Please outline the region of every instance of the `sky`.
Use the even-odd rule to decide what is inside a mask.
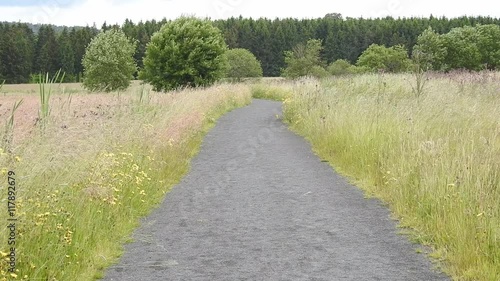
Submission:
[[[395,17],[427,17],[431,15],[437,16],[456,17],[465,15],[472,16],[489,16],[500,18],[500,1],[496,0],[455,1],[423,0],[345,0],[339,1],[317,0],[284,1],[262,0],[120,0],[0,0],[0,21],[10,21],[75,26],[95,25],[99,28],[105,21],[109,24],[122,24],[126,18],[130,19],[135,22],[155,19],[159,20],[163,18],[174,19],[182,15],[190,15],[220,19],[239,16],[257,18],[263,17],[272,18],[315,18],[322,17],[328,13],[341,13],[344,17],[362,18],[369,18],[390,16]]]

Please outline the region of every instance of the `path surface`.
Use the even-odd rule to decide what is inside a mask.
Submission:
[[[199,155],[193,160],[191,172],[167,195],[163,204],[146,219],[134,235],[135,242],[126,246],[126,251],[119,263],[108,270],[104,280],[218,280],[273,280],[449,280],[443,275],[433,272],[431,263],[403,236],[397,234],[396,225],[390,220],[388,210],[377,200],[364,198],[360,190],[350,185],[317,157],[304,139],[290,132],[275,116],[281,114],[280,103],[255,100],[252,105],[232,112],[220,119],[217,125],[206,137]]]

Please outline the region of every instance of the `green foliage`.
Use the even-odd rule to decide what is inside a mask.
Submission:
[[[227,46],[220,30],[212,25],[211,21],[188,17],[182,17],[164,25],[159,32],[155,33],[147,47],[146,56],[144,59],[144,69],[140,72],[139,77],[153,86],[156,91],[165,91],[185,87],[208,86],[224,76],[227,65],[227,59],[224,55],[227,49]]]
[[[322,77],[328,74],[324,69],[324,64],[321,59],[320,54],[322,50],[321,40],[313,39],[307,41],[307,45],[299,44],[294,47],[292,51],[285,51],[285,60],[286,68],[282,72],[282,77],[292,78],[292,79],[305,76],[309,76]]]
[[[133,56],[135,49],[135,43],[131,43],[130,41],[121,30],[111,29],[96,36],[88,46],[82,62],[84,67],[84,77],[83,86],[92,91],[104,91],[108,92],[112,91],[123,90],[129,87],[133,74],[137,68]]]
[[[64,28],[58,38],[60,62],[61,72],[66,73],[65,78],[65,82],[75,82],[75,75],[74,77],[75,70],[75,55],[72,44],[70,36],[67,28]]]
[[[497,38],[500,19],[491,17],[429,18],[394,19],[393,18],[367,19],[342,18],[341,14],[329,14],[322,18],[310,19],[268,19],[234,18],[213,21],[214,26],[220,29],[230,48],[243,48],[251,51],[261,63],[264,76],[280,76],[286,66],[284,52],[311,38],[315,38],[323,41],[322,59],[329,64],[339,59],[344,59],[354,64],[361,54],[373,43],[386,46],[404,45],[410,51],[419,43],[428,55],[435,45],[433,40],[442,41],[445,47],[444,37],[436,34],[446,34],[453,28],[467,26],[476,26],[480,35],[477,45],[481,54],[481,66],[491,69],[498,68],[495,42],[500,42]],[[94,27],[72,27],[68,29],[71,51],[67,46],[66,36],[61,35],[64,31],[64,27],[10,23],[0,23],[0,79],[6,79],[7,83],[28,82],[30,74],[48,71],[52,74],[60,68],[66,73],[66,81],[79,81],[83,72],[82,60],[86,47],[99,31]],[[166,19],[160,21],[152,20],[136,23],[127,19],[121,26],[117,24],[111,25],[104,24],[101,30],[120,29],[130,38],[138,42],[134,57],[139,69],[143,69],[146,47],[154,33],[167,23]],[[438,43],[431,69],[438,70],[448,70],[452,68],[446,65],[447,59],[442,60],[442,49]],[[423,32],[431,38],[417,39]],[[425,31],[430,27],[435,34]],[[34,52],[38,54],[35,61]],[[73,70],[69,67],[73,62]],[[479,26],[489,26],[484,29]]]
[[[318,78],[324,78],[330,76],[329,72],[322,66],[318,65],[314,65],[316,66],[313,66],[310,72],[310,76]]]
[[[387,47],[375,44],[371,44],[369,48],[362,53],[358,60],[357,65],[361,67],[367,67],[373,71],[377,71],[382,70],[388,72],[403,72],[408,70],[411,65],[411,61],[408,57],[408,52],[403,46],[399,45],[388,48]]]
[[[344,75],[353,74],[355,70],[353,69],[354,67],[349,61],[342,59],[340,59],[333,62],[328,66],[327,70],[330,74],[335,76],[340,75]]]
[[[466,26],[465,27],[455,28],[443,36],[447,51],[446,62],[448,66],[448,69],[457,69],[480,70],[482,66],[481,52],[478,44],[480,35],[475,27]]]
[[[5,80],[6,83],[25,83],[29,81],[33,60],[34,37],[33,33],[26,24],[22,24],[4,25],[0,23],[0,80]]]
[[[230,78],[234,78],[238,80],[249,77],[262,77],[263,75],[261,64],[251,52],[245,49],[238,48],[236,49],[227,50],[226,54],[228,61],[229,66],[227,72],[226,77]]]
[[[479,34],[479,38],[478,45],[482,58],[481,63],[489,69],[497,69],[500,65],[500,26],[492,24],[488,25],[479,25],[476,27]]]
[[[35,48],[34,69],[34,73],[49,73],[52,77],[61,67],[61,63],[60,48],[54,28],[50,25],[42,25],[40,28]]]
[[[70,33],[70,36],[72,44],[72,50],[74,53],[74,76],[76,76],[75,80],[79,82],[81,80],[81,76],[84,70],[82,63],[82,59],[86,51],[86,47],[90,44],[91,40],[99,33],[95,28],[86,27],[82,29],[77,29],[73,28]]]
[[[443,37],[438,34],[430,27],[420,35],[417,40],[417,44],[413,50],[412,57],[416,63],[417,63],[424,69],[441,70],[444,68],[444,64],[447,53],[447,51]]]

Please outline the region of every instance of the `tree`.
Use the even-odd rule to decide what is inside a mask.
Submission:
[[[373,71],[383,70],[389,72],[402,72],[408,70],[411,64],[411,60],[409,59],[407,50],[403,46],[399,45],[388,48],[387,47],[375,44],[372,44],[362,53],[357,62],[357,66],[363,67],[367,67]]]
[[[91,42],[87,48],[84,56],[82,62],[84,69],[84,77],[83,86],[92,91],[111,91],[122,90],[128,88],[133,75],[137,68],[133,57],[135,50],[135,43],[131,43],[122,31],[116,29],[112,29],[98,34]]]
[[[152,37],[150,42],[147,47],[146,56],[144,59],[144,69],[140,73],[139,77],[153,86],[155,90],[160,91],[170,90],[185,86],[193,87],[210,85],[224,76],[227,66],[227,60],[224,55],[227,49],[227,46],[220,30],[213,26],[210,21],[189,17],[182,17],[174,21],[167,23],[156,33]]]
[[[34,72],[38,74],[44,75],[48,72],[51,77],[61,68],[60,53],[59,45],[57,39],[55,31],[53,26],[49,25],[42,25],[39,32],[35,48],[35,53]]]
[[[83,70],[82,60],[87,48],[91,41],[98,33],[96,29],[88,27],[77,29],[73,29],[70,33],[74,55],[74,60],[75,64],[74,69],[76,76],[76,80],[79,81],[82,74]]]
[[[344,75],[351,74],[354,72],[353,65],[350,64],[347,60],[341,59],[334,62],[333,62],[328,66],[327,71],[332,75]]]
[[[324,68],[324,64],[320,57],[320,53],[322,49],[321,41],[316,39],[312,39],[307,42],[306,45],[302,44],[299,44],[293,48],[293,51],[285,51],[285,58],[286,68],[282,72],[282,76],[290,78],[296,78],[304,76],[314,76],[318,74],[322,76],[325,72],[321,72],[319,68]]]
[[[478,44],[480,36],[476,28],[468,26],[464,26],[466,27],[454,28],[448,33],[443,36],[446,48],[447,48],[447,55],[445,61],[448,66],[448,69],[457,69],[480,70],[482,67],[482,62],[481,51]]]
[[[68,31],[66,26],[61,33],[58,38],[58,42],[60,54],[59,53],[61,70],[65,75],[65,82],[75,82],[75,75],[74,77],[75,72],[74,65],[75,65],[74,58],[74,52],[72,48],[72,44],[70,36]]]
[[[500,26],[493,24],[488,25],[479,25],[475,28],[477,28],[479,34],[479,38],[478,45],[482,58],[481,63],[489,69],[497,69],[500,65]]]
[[[229,78],[234,78],[238,80],[249,77],[262,77],[263,73],[262,68],[260,63],[254,55],[249,51],[245,49],[238,48],[236,49],[227,50],[226,54],[228,61],[228,65],[229,65],[226,76]]]
[[[420,35],[418,37],[416,46],[413,49],[412,56],[415,62],[419,63],[424,69],[441,70],[444,68],[444,64],[447,53],[447,49],[443,37],[438,34],[430,27]]]
[[[25,24],[18,23],[12,25],[6,24],[0,29],[1,33],[0,40],[0,84],[4,80],[8,83],[25,83],[29,82],[31,71],[32,70],[33,54],[34,38],[32,30]]]

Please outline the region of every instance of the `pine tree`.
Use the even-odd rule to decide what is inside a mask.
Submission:
[[[2,62],[0,68],[2,72],[0,76],[2,80],[6,80],[6,83],[27,83],[30,79],[33,57],[33,52],[34,38],[32,30],[25,24],[18,23],[18,24],[11,25],[7,24],[2,27],[2,39],[0,45],[0,61]]]
[[[67,28],[64,28],[58,38],[58,41],[60,53],[59,55],[61,64],[61,70],[65,75],[65,82],[74,82],[76,78],[75,67],[75,55],[72,46],[70,35]]]
[[[34,71],[35,73],[44,75],[47,73],[52,76],[61,68],[60,53],[59,46],[53,26],[49,25],[43,25],[39,31],[35,48],[35,58]]]

